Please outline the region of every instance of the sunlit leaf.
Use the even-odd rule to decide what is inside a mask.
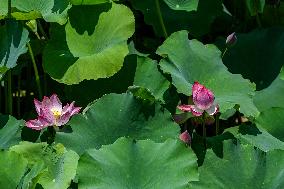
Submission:
[[[21,127],[23,124],[23,122],[18,120],[11,116],[0,116],[1,122],[7,118],[7,123],[6,120],[4,124],[5,124],[0,130],[0,149],[7,149],[11,146],[17,144],[21,141]],[[2,126],[2,123],[1,124]]]
[[[104,4],[97,6],[77,6],[72,8],[69,12],[69,20],[65,27],[65,31],[59,27],[54,27],[52,33],[52,39],[45,50],[44,57],[44,69],[50,74],[53,79],[66,84],[75,84],[85,80],[104,78],[110,77],[116,73],[121,69],[125,57],[128,53],[127,39],[134,33],[134,18],[133,14],[129,8],[123,5],[112,3],[112,7],[109,9],[110,4]]]
[[[0,186],[5,188],[6,189],[15,189],[19,183],[21,178],[23,177],[26,171],[27,165],[27,160],[20,155],[14,152],[2,151],[0,151]]]
[[[68,0],[59,0],[61,1],[55,0],[12,0],[12,17],[13,17],[18,20],[31,20],[39,18],[43,18],[48,22],[56,22],[60,24],[62,24],[66,23],[67,19],[67,12],[69,8],[70,10],[71,5],[70,5]],[[0,19],[5,17],[6,15],[7,17],[8,10],[7,12],[8,8],[7,0],[0,0]]]
[[[0,59],[1,65],[0,63],[2,74],[9,69],[15,67],[19,56],[27,52],[27,49],[26,44],[29,40],[28,35],[29,33],[19,22],[11,20],[8,20],[5,25],[0,27],[0,47],[1,45],[0,52]]]
[[[25,175],[24,180],[22,187],[24,188],[37,183],[41,184],[45,188],[67,189],[70,184],[72,179],[74,179],[76,173],[77,165],[79,158],[78,154],[71,150],[67,151],[62,144],[53,145],[49,145],[45,143],[37,143],[23,142],[18,145],[12,147],[11,150],[12,151],[22,155],[28,160],[29,168],[30,168],[29,172]]]

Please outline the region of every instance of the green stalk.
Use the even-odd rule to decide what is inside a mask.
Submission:
[[[12,18],[11,13],[12,8],[10,7],[12,7],[11,4],[11,0],[8,0],[8,17],[9,19]]]
[[[206,128],[205,117],[205,113],[203,113],[202,117],[202,121],[203,135],[204,145],[206,151],[206,145],[207,147],[206,142]]]
[[[259,28],[262,28],[262,26],[259,15],[257,12],[256,16],[256,20]]]
[[[219,114],[217,114],[216,117],[216,123],[215,121],[216,127],[216,135],[220,134],[219,133]]]
[[[35,75],[35,78],[38,90],[39,98],[42,99],[42,93],[41,89],[40,80],[37,67],[34,56],[30,43],[28,42],[27,44],[29,53],[32,61]]]
[[[221,58],[222,60],[224,56],[228,50],[228,48],[227,46],[221,56]]]
[[[13,111],[13,105],[12,90],[12,76],[11,71],[10,69],[7,73],[7,113],[11,115],[12,115]]]
[[[167,38],[168,36],[165,25],[163,20],[162,13],[160,7],[159,0],[155,0],[156,8],[159,20],[163,31],[164,37]]]
[[[202,127],[203,129],[203,138],[206,139],[206,128],[205,125],[206,127],[205,120],[205,116],[203,115]]]
[[[21,108],[21,105],[20,107],[21,103],[20,105],[21,98],[20,94],[21,96],[21,75],[18,75],[18,81],[17,94],[18,92],[17,99],[17,103],[16,101],[17,107],[17,114],[18,118],[20,118],[21,110],[20,112]]]
[[[40,21],[37,20],[37,24],[40,31],[42,35],[43,35],[45,40],[49,39],[48,38],[48,37],[45,32],[40,22]]]

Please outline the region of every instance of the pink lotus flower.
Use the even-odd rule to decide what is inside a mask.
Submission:
[[[219,105],[214,104],[214,100],[215,98],[213,92],[208,89],[204,86],[198,83],[199,82],[194,82],[194,84],[192,88],[192,92],[193,100],[194,105],[179,105],[178,108],[183,111],[188,112],[193,112],[191,113],[195,116],[201,116],[205,110],[209,115],[213,115],[217,113],[219,109],[218,106]]]
[[[45,96],[42,102],[41,102],[34,98],[34,102],[38,117],[37,119],[31,120],[26,122],[26,126],[33,129],[38,130],[40,130],[46,127],[51,126],[61,126],[65,124],[69,121],[70,117],[74,115],[74,114],[78,114],[81,108],[82,107],[75,107],[74,104],[74,100],[70,105],[68,104],[63,107],[62,108],[62,104],[58,98],[56,94],[54,94],[49,98]]]
[[[185,131],[182,133],[181,133],[179,137],[180,139],[181,140],[186,143],[189,144],[191,143],[191,137],[188,132],[187,130]]]

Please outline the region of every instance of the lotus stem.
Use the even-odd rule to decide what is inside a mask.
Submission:
[[[12,115],[13,111],[13,105],[12,90],[12,74],[10,69],[7,73],[7,113],[11,115]]]
[[[160,7],[160,5],[159,0],[155,0],[156,8],[159,20],[163,31],[164,37],[167,38],[168,36],[165,25],[163,20],[162,13]]]
[[[228,48],[227,46],[221,56],[221,58],[222,60],[224,56],[228,50]]]
[[[42,92],[41,89],[40,80],[37,67],[34,56],[30,43],[28,42],[27,44],[29,53],[32,61],[35,75],[35,78],[38,90],[39,97],[41,100],[42,96]]]

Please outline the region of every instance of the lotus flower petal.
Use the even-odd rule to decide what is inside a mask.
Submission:
[[[81,108],[82,107],[74,107],[74,102],[75,104],[74,100],[70,105],[68,104],[63,107],[62,114],[64,114],[68,112],[70,113],[70,116],[74,115],[78,113],[79,113],[79,112]]]
[[[57,120],[56,125],[57,126],[61,126],[66,124],[69,120],[71,116],[72,115],[68,112],[64,114]]]
[[[34,102],[36,110],[39,116],[41,108],[42,104],[41,102],[36,99],[34,99]]]
[[[219,106],[214,104],[215,105],[212,105],[209,109],[205,110],[209,115],[213,115],[217,113],[219,110]]]
[[[191,137],[187,130],[185,131],[182,133],[181,133],[179,137],[181,141],[182,140],[184,142],[189,144],[190,142],[191,144]]]
[[[193,97],[193,101],[197,108],[203,110],[209,109],[213,104],[214,102],[214,97],[215,99],[213,92],[208,89],[202,85],[197,82],[195,82],[192,88]]]
[[[38,119],[33,119],[35,120],[30,120],[25,123],[26,126],[32,129],[36,130],[40,130],[48,126],[44,123],[43,123]]]
[[[193,105],[186,105],[182,104],[184,105],[179,105],[178,108],[179,109],[185,112],[191,112],[192,107],[191,106]]]
[[[203,114],[204,110],[200,109],[197,107],[193,105],[191,105],[191,111],[194,116],[201,116]]]
[[[50,98],[50,100],[52,108],[57,110],[61,112],[62,110],[62,104],[56,94],[53,94]]]

